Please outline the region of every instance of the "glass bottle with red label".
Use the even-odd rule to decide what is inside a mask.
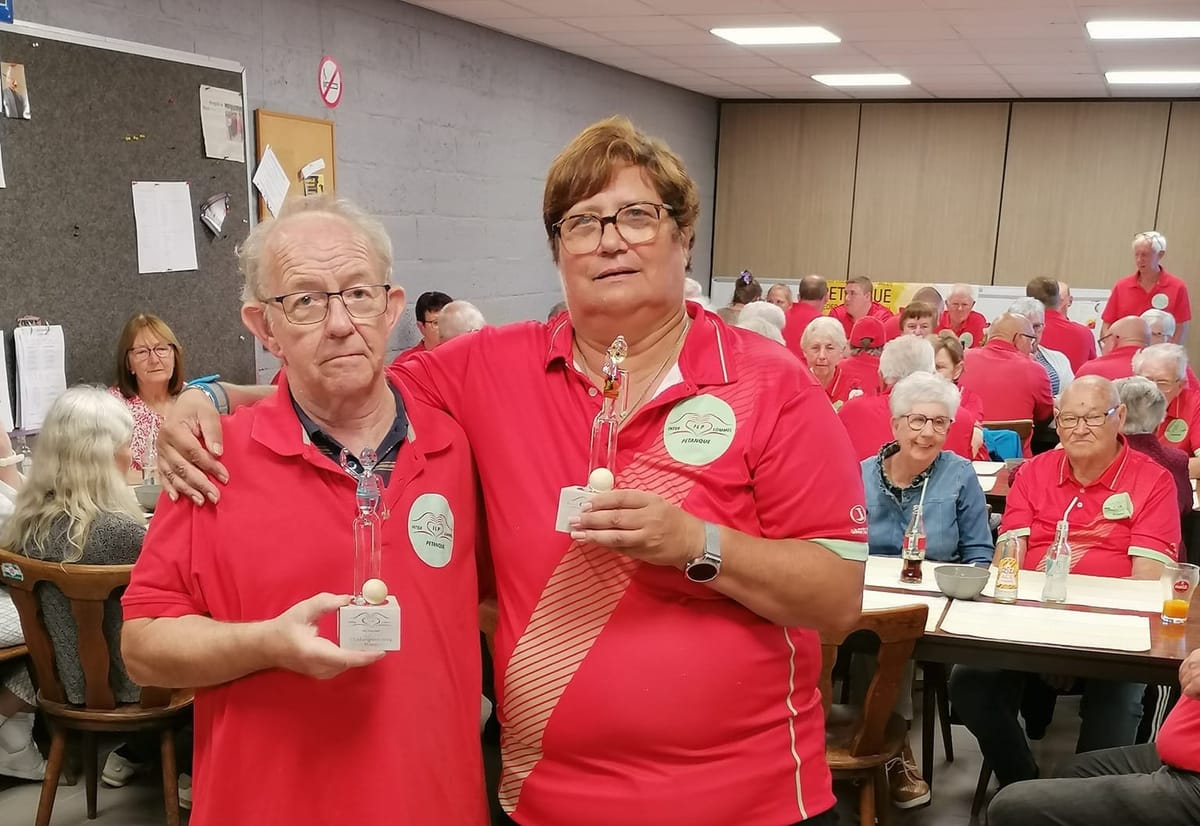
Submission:
[[[900,581],[904,583],[922,583],[922,565],[926,550],[926,535],[923,514],[923,505],[919,503],[914,506],[912,517],[903,537],[901,552],[903,562],[900,577]]]

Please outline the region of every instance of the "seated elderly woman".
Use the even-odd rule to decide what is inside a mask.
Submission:
[[[152,453],[157,432],[167,411],[184,386],[184,354],[179,341],[166,323],[156,316],[140,313],[128,319],[120,335],[116,357],[116,382],[108,391],[124,402],[133,417],[132,458],[131,467],[133,471],[141,471],[148,453]]]
[[[1133,356],[1132,363],[1134,374],[1148,379],[1155,384],[1165,398],[1166,405],[1164,417],[1156,429],[1156,434],[1162,445],[1183,450],[1189,461],[1189,477],[1194,478],[1200,477],[1200,391],[1187,385],[1188,360],[1187,353],[1181,345],[1165,343],[1152,345],[1141,350]]]
[[[1175,487],[1168,473],[1150,458],[1131,449],[1121,434],[1127,411],[1111,382],[1098,376],[1079,377],[1062,393],[1054,420],[1063,449],[1040,454],[1025,463],[1012,482],[1002,520],[1000,541],[1015,543],[1022,569],[1042,571],[1059,522],[1067,520],[1072,574],[1158,580],[1166,564],[1177,559],[1181,528]],[[973,734],[1002,786],[1039,777],[1039,769],[1017,714],[1028,682],[1039,678],[1034,674],[956,665],[950,677],[950,697],[958,714]],[[1142,715],[1143,685],[1100,679],[1073,680],[1056,677],[1044,679],[1059,690],[1080,689],[1083,693],[1077,753],[1133,744]]]
[[[1122,433],[1131,448],[1149,457],[1161,466],[1171,475],[1176,487],[1181,514],[1190,511],[1192,507],[1193,493],[1188,473],[1188,455],[1178,448],[1161,442],[1155,435],[1164,419],[1166,404],[1165,397],[1152,380],[1141,376],[1133,376],[1113,382],[1126,409],[1126,418]]]
[[[137,560],[145,533],[145,517],[124,477],[130,465],[134,419],[126,407],[102,389],[82,385],[68,389],[51,405],[37,441],[31,474],[18,493],[13,513],[0,530],[0,546],[36,559],[68,563],[97,564],[131,564]],[[47,585],[40,595],[45,622],[52,639],[57,668],[70,703],[84,703],[84,676],[80,662],[78,634],[69,602],[56,588]],[[138,702],[141,689],[129,679],[120,657],[121,608],[117,597],[106,607],[104,629],[112,659],[113,691],[117,702]],[[21,753],[13,755],[13,742],[4,735],[12,720],[0,728],[0,762],[9,764],[0,773],[13,773],[12,766],[33,773],[45,768],[31,738]],[[109,764],[116,765],[123,757],[114,751],[105,767],[106,783],[113,775]]]
[[[905,378],[917,373],[934,374],[934,351],[927,340],[913,336],[903,336],[887,343],[880,358],[878,378],[884,389],[881,395],[849,399],[839,410],[839,418],[850,436],[857,458],[861,461],[873,456],[894,438],[894,414],[889,397],[892,387]],[[941,434],[947,450],[969,459],[973,457],[977,448],[974,419],[951,414],[948,429]]]
[[[786,323],[786,317],[784,312],[778,305],[765,301],[756,301],[745,305],[739,315],[736,327],[752,331],[780,344],[784,344],[783,329]]]
[[[836,319],[822,315],[808,324],[801,338],[801,346],[808,366],[823,388],[836,410],[852,398],[875,395],[878,389],[864,377],[841,369],[840,365],[846,353],[847,343],[844,326]]]

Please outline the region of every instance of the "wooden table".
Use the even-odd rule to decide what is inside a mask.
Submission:
[[[1000,469],[994,476],[979,477],[981,480],[985,478],[994,478],[995,482],[991,490],[985,491],[986,501],[998,512],[1003,511],[1009,489],[1009,469],[1006,467]]]

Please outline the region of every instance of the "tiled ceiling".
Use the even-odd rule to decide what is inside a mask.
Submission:
[[[1092,41],[1085,30],[1086,21],[1130,19],[1200,20],[1200,1],[1186,0],[782,0],[408,0],[429,9],[684,88],[723,99],[786,98],[988,98],[1193,96],[1200,93],[1196,87],[1108,87],[1105,70],[1200,68],[1200,40]],[[729,43],[708,32],[712,27],[820,25],[842,38],[839,44],[744,47]],[[898,72],[911,79],[913,86],[839,91],[812,81],[813,73]]]

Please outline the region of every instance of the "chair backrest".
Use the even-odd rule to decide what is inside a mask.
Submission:
[[[823,663],[820,686],[823,704],[827,716],[833,703],[832,672],[837,659],[838,647],[852,634],[862,631],[870,632],[879,638],[878,665],[867,691],[857,729],[850,742],[851,756],[875,754],[882,750],[889,720],[895,707],[897,694],[906,664],[911,659],[915,642],[923,636],[929,608],[926,604],[864,611],[858,623],[842,634],[822,634]]]
[[[111,653],[103,627],[105,603],[115,590],[128,585],[133,565],[89,565],[40,561],[0,549],[0,581],[9,588],[20,617],[25,641],[34,664],[35,675],[40,694],[49,701],[66,705],[68,700],[57,669],[53,643],[44,621],[36,589],[40,583],[54,584],[68,601],[78,630],[79,658],[85,681],[85,707],[96,710],[114,710],[117,705],[109,680]],[[166,706],[170,700],[171,691],[160,688],[142,688],[140,705],[149,709]]]
[[[1033,421],[1030,419],[1021,419],[1019,420],[1008,420],[982,421],[981,426],[986,430],[1010,430],[1016,433],[1023,443],[1027,442],[1031,437],[1033,430]]]

